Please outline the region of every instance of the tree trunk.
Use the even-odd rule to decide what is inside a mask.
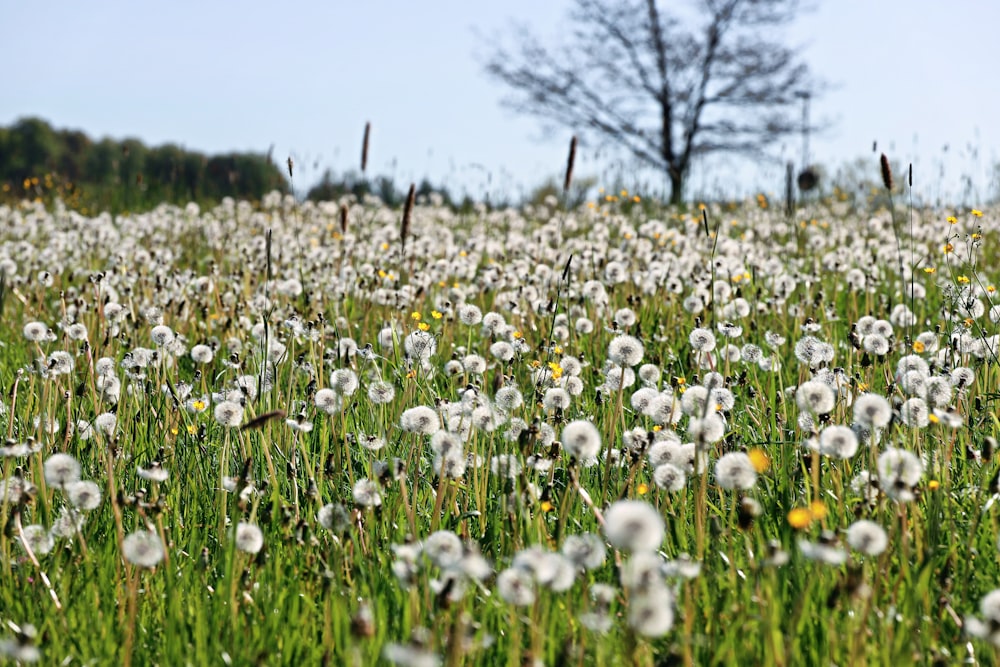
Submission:
[[[673,205],[678,206],[682,204],[683,187],[683,176],[681,172],[674,170],[669,170],[668,175],[670,179],[671,190],[670,193],[670,204]]]

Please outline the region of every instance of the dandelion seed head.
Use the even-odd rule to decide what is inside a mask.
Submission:
[[[802,383],[796,390],[795,396],[797,404],[800,410],[816,415],[823,415],[832,411],[835,405],[835,395],[833,389],[825,382],[813,380]]]
[[[592,533],[581,533],[583,534],[570,535],[566,537],[560,551],[574,564],[580,569],[593,570],[602,567],[606,560],[606,548],[604,542],[599,536]]]
[[[633,500],[621,500],[612,504],[605,513],[604,534],[609,543],[617,549],[632,552],[654,551],[658,549],[663,540],[665,529],[664,520],[657,510],[646,502]]]
[[[608,354],[608,359],[619,366],[630,367],[638,365],[641,361],[643,357],[644,351],[642,343],[637,338],[629,335],[621,334],[612,339],[609,345]]]
[[[742,452],[731,452],[724,455],[716,462],[715,471],[716,482],[721,488],[747,490],[753,488],[757,480],[757,472],[750,457]]]
[[[716,345],[716,340],[714,335],[709,329],[703,328],[695,328],[689,335],[689,342],[692,349],[696,352],[709,352],[715,349]]]
[[[72,483],[80,480],[81,468],[79,461],[71,455],[63,453],[57,453],[48,457],[43,464],[43,471],[45,480],[48,485],[58,488],[63,488]]]
[[[847,529],[847,541],[852,549],[870,556],[878,556],[888,547],[888,536],[885,530],[877,523],[867,520],[858,520]]]
[[[892,418],[892,410],[888,401],[880,395],[866,392],[855,399],[853,408],[854,418],[858,423],[869,428],[881,429],[887,427]]]
[[[561,436],[561,441],[565,451],[579,461],[586,460],[597,456],[601,448],[601,434],[591,421],[578,420],[569,423],[563,429]]]
[[[214,410],[214,415],[216,422],[225,427],[234,428],[241,425],[243,418],[243,407],[238,403],[230,400],[226,400],[217,404]]]
[[[136,566],[147,568],[153,568],[162,560],[165,554],[163,545],[159,537],[156,533],[146,530],[140,530],[127,535],[124,539],[122,545],[122,552],[125,559]]]
[[[674,620],[674,596],[670,589],[664,586],[657,586],[633,596],[629,601],[627,620],[630,627],[639,634],[648,637],[660,637],[669,632],[673,626]]]
[[[170,327],[161,324],[153,327],[150,333],[151,339],[156,346],[160,347],[165,347],[174,341],[175,335],[173,331]]]
[[[344,532],[350,526],[350,516],[348,510],[342,504],[336,503],[329,503],[320,508],[317,514],[317,522],[325,529],[336,534]]]
[[[655,468],[653,474],[653,480],[657,487],[670,493],[676,493],[684,490],[686,483],[686,475],[683,469],[671,463],[664,463]]]
[[[352,495],[355,505],[362,508],[369,508],[380,507],[382,504],[382,498],[378,483],[366,478],[361,478],[355,483],[352,491]]]
[[[358,388],[359,384],[358,378],[356,374],[353,370],[346,368],[342,368],[331,371],[330,382],[330,388],[342,396],[352,396]]]
[[[93,510],[100,506],[102,495],[100,487],[94,481],[84,480],[78,480],[67,484],[64,488],[64,490],[71,505],[75,508],[80,510],[89,511]]]
[[[242,521],[237,524],[234,535],[236,548],[246,553],[253,554],[257,554],[263,547],[264,543],[264,539],[262,531],[257,525]]]
[[[415,406],[404,411],[400,417],[400,425],[404,431],[425,435],[431,435],[440,429],[441,425],[440,417],[434,409],[427,406]]]

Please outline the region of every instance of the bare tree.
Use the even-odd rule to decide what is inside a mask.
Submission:
[[[796,92],[813,88],[808,69],[795,51],[774,39],[776,29],[792,21],[799,7],[795,0],[692,0],[683,15],[668,14],[655,0],[575,0],[565,43],[555,49],[546,48],[526,27],[517,29],[513,50],[494,41],[485,71],[514,90],[504,103],[516,110],[592,136],[630,154],[648,166],[665,171],[671,182],[671,203],[679,203],[694,158],[721,152],[757,156],[774,140],[802,129],[796,118]]]

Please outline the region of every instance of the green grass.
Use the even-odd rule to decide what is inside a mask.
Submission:
[[[976,378],[949,403],[962,426],[893,424],[846,461],[807,451],[793,389],[824,367],[843,369],[844,388],[827,422],[852,424],[850,397],[868,391],[903,400],[895,369],[921,331],[937,332],[942,345],[962,329],[981,342],[996,333],[992,320],[997,212],[945,221],[950,211],[920,211],[913,238],[903,224],[902,259],[926,294],[912,300],[916,324],[895,327],[887,356],[866,355],[851,343],[851,325],[864,315],[888,319],[895,306],[912,303],[900,290],[897,250],[887,212],[872,219],[832,205],[801,211],[792,222],[754,202],[708,216],[719,238],[706,238],[700,215],[606,202],[572,212],[456,214],[418,206],[405,258],[399,258],[398,212],[354,204],[347,236],[340,236],[337,208],[258,209],[240,214],[219,208],[194,218],[175,208],[99,224],[17,207],[0,210],[0,258],[12,259],[0,303],[0,423],[12,443],[41,443],[39,452],[0,459],[4,480],[20,475],[37,486],[30,499],[0,504],[0,621],[35,627],[43,664],[376,664],[394,655],[391,643],[433,654],[444,664],[759,664],[953,664],[969,657],[963,619],[980,615],[979,600],[1000,584],[997,550],[996,459],[988,456],[1000,386],[995,354],[962,348],[943,356],[932,375],[968,365]],[[737,346],[752,342],[781,363],[778,371],[716,357],[711,362],[735,397],[721,441],[703,444],[709,464],[676,494],[657,489],[645,449],[585,468],[539,438],[575,419],[591,419],[603,436],[602,449],[622,447],[626,430],[659,431],[661,425],[630,407],[631,388],[598,393],[617,309],[633,309],[637,321],[623,330],[637,337],[677,401],[707,374],[687,336],[698,325],[714,329],[737,296],[750,305]],[[449,530],[502,573],[528,547],[559,551],[568,535],[601,532],[606,506],[625,497],[651,503],[666,523],[659,556],[668,562],[687,554],[702,567],[694,579],[667,577],[664,590],[674,597],[672,629],[658,637],[642,636],[628,621],[644,590],[619,584],[621,569],[639,557],[609,548],[604,566],[576,573],[572,587],[557,592],[536,581],[534,602],[518,607],[502,600],[494,578],[452,581],[424,555],[406,585],[394,573],[399,546]],[[533,427],[508,440],[505,417],[496,429],[472,428],[463,450],[484,460],[457,479],[438,479],[427,437],[402,430],[399,417],[407,408],[460,402],[469,385],[490,401],[504,382],[520,387],[525,403],[511,414]],[[56,452],[71,453],[104,494],[78,532],[32,562],[20,542],[20,525],[53,526],[68,501],[43,475],[43,462]],[[912,502],[896,502],[883,493],[869,503],[850,481],[889,445],[914,452],[926,462]],[[269,388],[246,399],[242,424],[277,410],[313,422],[311,432],[295,431],[278,415],[251,429],[226,428],[214,420],[212,392],[232,392],[237,376],[267,373]],[[566,354],[583,359],[582,391],[563,412],[544,409],[535,381]],[[497,309],[517,333],[494,337],[528,345],[507,364],[490,356],[491,335],[457,320],[454,310],[462,299],[486,312]],[[186,343],[130,377],[119,363],[135,347],[155,348],[145,310],[151,306]],[[738,450],[769,462],[751,490],[724,490],[713,472],[719,456]],[[161,536],[166,556],[155,568],[140,568],[123,558],[122,536],[147,527]],[[312,403],[335,368],[353,368],[361,387],[329,416]],[[860,517],[881,524],[890,539],[883,554],[867,557],[848,548],[843,531]],[[809,321],[834,352],[834,360],[811,370],[793,352]],[[598,583],[615,586],[607,633],[594,632],[583,623]],[[798,543],[818,541],[826,529],[850,555],[844,565],[807,560]],[[423,323],[438,344],[426,367],[404,355],[402,339]],[[605,279],[608,258],[623,264],[631,279],[607,287],[606,305],[582,296],[584,282]],[[265,547],[256,555],[237,550],[232,531],[241,520],[261,526]],[[975,286],[986,313],[964,322],[948,290]],[[108,356],[123,387],[117,403],[102,397],[94,365]],[[44,378],[34,360],[61,349],[72,354],[73,372]],[[354,507],[352,486],[381,474],[381,507]],[[685,297],[710,293],[712,275],[732,290],[695,315],[684,308]],[[333,532],[320,525],[316,513],[329,502],[345,506],[349,525]],[[117,419],[113,431],[84,439],[75,425],[111,411]],[[486,372],[445,374],[445,364],[472,352],[488,360]],[[264,344],[249,329],[264,320],[285,353],[265,363]],[[379,377],[396,388],[392,402],[375,406],[365,391]],[[21,329],[35,319],[53,328],[54,341],[28,342]],[[345,338],[373,346],[377,359],[337,355]],[[491,471],[490,458],[510,454],[523,470],[510,477]],[[198,366],[186,352],[194,344],[218,344],[213,362]],[[245,498],[223,490],[223,475],[258,490]],[[137,476],[155,460],[170,473],[163,483]],[[993,663],[993,647],[972,638],[975,660]],[[851,267],[870,275],[868,290],[847,286]],[[386,438],[379,452],[359,446],[361,433]],[[84,324],[90,345],[68,338],[66,325]],[[124,306],[124,318],[114,324],[104,314],[108,300]],[[378,345],[385,324],[397,328],[395,348]],[[796,284],[788,295],[779,291],[775,271],[786,272]],[[54,434],[34,425],[41,414],[60,421]],[[545,470],[525,467],[531,456],[553,459]],[[787,338],[775,351],[764,340],[769,330]],[[186,409],[185,402],[207,396],[203,413]],[[593,321],[593,334],[575,331],[579,316]],[[806,525],[790,525],[791,510],[805,510]],[[686,442],[688,415],[671,428]],[[740,509],[745,498],[759,503],[759,516]],[[400,460],[398,477],[378,463]],[[782,567],[770,561],[776,549],[788,555]],[[956,253],[940,252],[952,233]],[[507,283],[487,288],[490,275]]]

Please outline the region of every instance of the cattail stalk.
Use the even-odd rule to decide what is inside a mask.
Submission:
[[[371,122],[366,122],[363,139],[361,158],[361,171],[363,175],[366,171],[369,151],[369,147],[371,126]]]
[[[574,135],[571,140],[563,188],[564,193],[568,193],[571,186],[576,155],[577,143],[577,136]]]
[[[341,234],[345,235],[347,230],[348,224],[348,217],[349,209],[346,203],[341,204],[340,211],[340,224]]]
[[[287,168],[289,175],[289,179],[293,178],[293,174],[294,162],[290,155],[287,159]]]

